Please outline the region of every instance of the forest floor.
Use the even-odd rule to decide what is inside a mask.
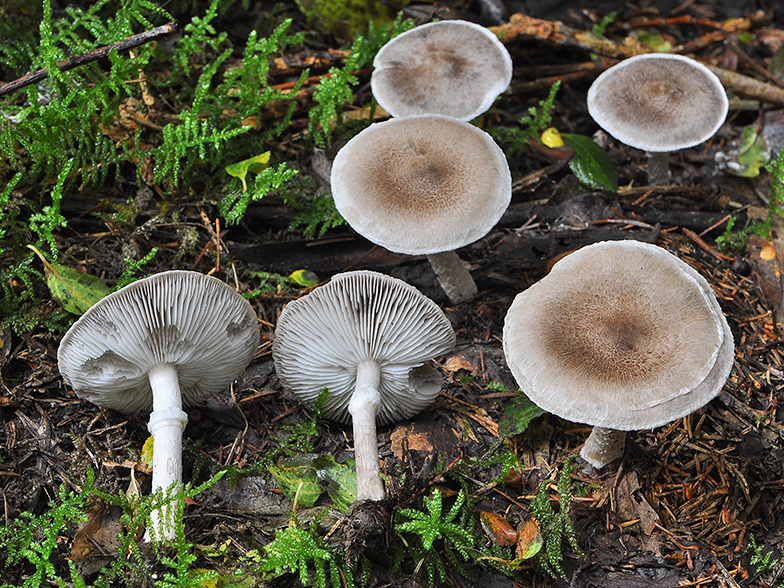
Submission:
[[[573,472],[572,520],[582,556],[563,542],[565,578],[547,576],[527,562],[506,575],[475,561],[464,564],[466,576],[448,564],[449,586],[677,587],[784,586],[784,442],[781,263],[784,258],[784,224],[775,219],[770,236],[751,238],[744,251],[719,251],[715,245],[731,216],[740,229],[749,217],[764,217],[771,183],[765,168],[755,178],[730,174],[725,161],[737,161],[744,144],[744,129],[756,129],[776,152],[784,140],[784,72],[774,64],[784,52],[784,17],[779,9],[738,2],[732,12],[700,0],[678,6],[626,3],[605,31],[619,53],[593,54],[596,47],[574,35],[554,36],[551,22],[491,24],[511,32],[503,38],[515,64],[512,86],[478,122],[484,128],[512,125],[543,99],[555,78],[562,82],[549,123],[563,132],[592,135],[599,129],[588,114],[584,97],[593,78],[620,58],[625,39],[657,34],[679,52],[758,80],[753,90],[728,85],[731,101],[729,118],[711,141],[672,155],[670,186],[647,187],[645,154],[609,138],[606,148],[621,187],[615,192],[589,190],[577,182],[565,162],[570,153],[530,142],[523,152],[508,156],[514,182],[512,204],[489,235],[460,251],[480,289],[474,301],[450,305],[424,257],[396,255],[369,243],[344,225],[313,239],[288,228],[296,213],[275,193],[251,205],[242,223],[219,231],[216,211],[196,205],[183,206],[178,217],[160,222],[157,192],[146,186],[117,186],[114,192],[62,201],[68,228],[58,235],[62,263],[77,262],[94,275],[115,275],[128,247],[160,251],[143,272],[184,269],[212,274],[249,292],[245,277],[259,271],[286,276],[299,269],[314,271],[322,282],[345,270],[370,269],[406,280],[438,303],[454,326],[458,345],[436,361],[446,382],[435,404],[409,421],[379,428],[379,444],[391,494],[389,511],[416,506],[436,486],[449,498],[465,486],[475,511],[497,513],[515,525],[529,517],[529,505],[544,480],[554,480],[548,491],[557,504],[556,480],[568,456],[578,453],[591,428],[546,414],[532,421],[522,434],[504,436],[503,422],[517,387],[503,357],[501,338],[505,314],[515,296],[545,275],[551,259],[591,242],[631,238],[660,245],[687,262],[709,281],[731,326],[736,346],[735,366],[720,396],[691,415],[657,429],[630,433],[624,458],[599,471],[586,467]],[[40,514],[60,499],[59,488],[80,493],[88,466],[96,473],[95,487],[111,493],[125,492],[134,479],[149,493],[149,468],[141,462],[142,447],[147,437],[147,415],[123,415],[80,400],[61,379],[56,360],[60,334],[38,327],[21,334],[4,328],[0,358],[0,414],[4,423],[0,485],[6,527],[24,511]],[[277,381],[270,349],[277,317],[285,304],[309,291],[289,284],[250,299],[260,318],[262,346],[232,388],[187,411],[185,478],[234,467],[239,479],[225,479],[188,502],[184,512],[186,539],[199,547],[195,567],[231,570],[244,553],[268,543],[289,521],[292,503],[267,476],[252,468],[309,414]],[[122,522],[108,505],[89,530],[73,521],[61,528],[51,562],[62,571],[70,558],[87,578],[118,553],[111,537]],[[275,147],[300,174],[324,182],[324,169],[341,145],[317,151],[306,138],[307,94],[303,93],[303,107]],[[350,428],[323,420],[310,440],[312,452],[343,462],[354,454]],[[393,573],[379,554],[371,554],[369,586],[426,586],[411,560]],[[318,533],[334,542],[348,526],[325,493],[312,509],[299,509],[300,516],[321,516]],[[577,8],[559,12],[536,8],[525,16],[561,19],[576,31],[590,30],[603,14]],[[89,212],[119,210],[131,194],[141,209],[132,234]],[[362,71],[350,112],[361,112],[370,101],[369,71]],[[34,568],[23,561],[0,571],[4,582],[19,586]],[[492,458],[511,450],[520,463],[505,481],[494,481],[502,466]],[[183,225],[197,227],[196,253],[178,257]],[[287,574],[268,582],[276,586],[297,585],[297,576]],[[465,6],[463,17],[480,19],[480,3]],[[475,516],[477,541],[492,541]]]

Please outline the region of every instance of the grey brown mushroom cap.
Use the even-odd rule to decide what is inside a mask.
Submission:
[[[604,130],[624,144],[650,152],[668,152],[697,145],[712,137],[724,122],[728,111],[728,100],[726,92],[717,76],[701,63],[682,55],[654,53],[635,56],[624,60],[602,73],[588,90],[587,103],[590,115]]]
[[[371,77],[372,92],[380,105],[395,118],[430,113],[450,116],[463,120],[470,120],[486,111],[497,97],[509,86],[512,76],[512,61],[508,51],[493,33],[480,25],[460,20],[450,20],[422,25],[399,35],[383,46],[374,59],[374,70]]]
[[[285,307],[277,322],[272,350],[276,371],[284,387],[306,404],[313,404],[324,387],[330,390],[322,409],[323,416],[343,422],[351,422],[348,406],[355,388],[357,366],[364,360],[371,359],[377,361],[381,372],[379,389],[381,401],[376,420],[381,423],[393,422],[416,414],[431,404],[440,392],[442,381],[440,374],[425,362],[453,348],[455,341],[455,334],[449,321],[438,306],[415,288],[398,279],[371,271],[354,271],[335,275],[331,281]]]
[[[539,406],[570,421],[619,430],[651,429],[682,417],[705,405],[720,392],[733,366],[734,346],[730,329],[708,282],[680,259],[661,248],[636,241],[601,242],[580,249],[555,264],[549,275],[517,296],[507,314],[503,333],[504,351],[511,370],[521,389]]]
[[[148,411],[152,409],[152,394],[147,374],[151,367],[163,363],[174,364],[178,373],[183,405],[192,405],[205,400],[228,386],[248,365],[258,347],[259,337],[257,317],[251,305],[229,286],[216,278],[195,272],[174,270],[160,273],[133,283],[105,297],[79,318],[64,336],[58,350],[59,369],[64,379],[79,396],[101,406],[125,412]]]
[[[331,172],[332,192],[337,210],[359,234],[391,251],[412,255],[440,253],[457,249],[482,238],[498,221],[508,206],[511,198],[511,173],[504,153],[487,133],[469,124],[450,117],[424,115],[391,120],[372,125],[351,139],[337,154]]]

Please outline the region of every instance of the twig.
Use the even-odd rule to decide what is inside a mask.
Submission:
[[[58,68],[62,71],[66,71],[108,56],[112,50],[123,51],[142,45],[159,37],[173,33],[179,29],[177,22],[171,22],[166,24],[130,37],[116,43],[98,48],[92,51],[72,57],[72,58],[57,63]],[[45,69],[41,69],[27,74],[0,87],[0,97],[16,90],[38,82],[49,77],[49,72]]]
[[[269,76],[294,75],[298,74],[305,69],[316,70],[326,70],[347,58],[350,54],[350,50],[343,50],[329,49],[326,51],[302,53],[291,55],[279,55],[270,60],[270,68],[268,72]]]
[[[784,106],[784,89],[774,86],[771,84],[757,80],[753,78],[710,65],[708,65],[709,69],[717,75],[724,86],[735,91],[738,94],[747,98],[767,102],[779,107]]]
[[[668,26],[672,26],[677,24],[700,25],[715,29],[722,29],[722,23],[712,20],[693,17],[689,15],[684,15],[679,17],[665,18],[658,17],[656,18],[650,18],[634,21],[630,23],[630,28],[648,28]]]
[[[682,232],[693,242],[702,249],[714,257],[719,260],[730,262],[734,261],[734,258],[725,255],[718,252],[704,241],[699,235],[687,228],[682,228]]]
[[[528,17],[522,14],[513,14],[508,23],[490,28],[499,38],[504,43],[521,39],[536,40],[555,45],[581,49],[604,56],[614,58],[625,58],[650,51],[635,38],[629,37],[622,44],[616,43],[600,35],[570,27],[558,21],[550,21]]]
[[[638,221],[629,219],[598,219],[600,220],[593,221],[589,224],[592,226],[603,224],[616,224],[634,226],[648,230],[654,230],[657,228],[647,223],[642,221]]]
[[[671,185],[667,186],[657,186],[653,187],[649,186],[621,187],[617,191],[620,196],[633,196],[638,194],[648,196],[652,192],[659,194],[683,193],[688,194],[697,194],[703,189],[698,186],[692,186]]]
[[[705,235],[715,229],[729,220],[733,215],[729,214],[710,226],[697,235],[701,238],[705,236]]]
[[[585,70],[537,79],[531,81],[512,84],[512,92],[525,94],[532,93],[542,90],[548,90],[557,80],[564,84],[576,81],[586,77],[593,72],[602,71],[610,66],[605,64],[593,70]]]
[[[712,556],[713,562],[720,572],[720,574],[728,587],[731,588],[740,588],[740,586],[731,574],[716,556]]]
[[[767,81],[781,88],[784,88],[784,82],[766,69],[761,66],[751,58],[734,42],[729,41],[725,44],[732,52],[736,54],[741,62]]]

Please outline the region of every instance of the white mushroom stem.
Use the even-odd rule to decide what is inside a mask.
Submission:
[[[152,368],[148,373],[153,396],[153,408],[148,425],[154,443],[153,460],[152,487],[153,493],[162,487],[165,497],[178,492],[182,476],[182,434],[187,422],[187,415],[183,410],[177,370],[172,364],[161,364]],[[145,540],[173,540],[175,536],[175,520],[177,504],[173,502],[150,513],[151,524],[145,536]]]
[[[660,186],[669,185],[669,152],[646,152],[647,157],[648,177],[648,182],[649,186]]]
[[[612,462],[618,459],[623,455],[625,444],[626,432],[612,429],[595,426],[586,441],[580,453],[581,457],[595,468],[600,469]]]
[[[380,367],[376,361],[369,359],[360,362],[357,368],[356,387],[348,407],[353,422],[356,470],[357,478],[357,501],[368,500],[380,501],[386,497],[380,474],[379,456],[376,429],[376,413],[381,400],[379,389],[381,373]]]
[[[426,255],[427,256],[442,288],[451,302],[455,304],[472,299],[478,292],[477,286],[465,264],[454,251]]]

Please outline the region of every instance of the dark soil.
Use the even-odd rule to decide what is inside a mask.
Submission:
[[[726,123],[712,141],[671,156],[672,187],[647,189],[644,153],[610,140],[606,146],[622,187],[618,192],[591,192],[573,180],[562,153],[530,144],[528,152],[509,158],[515,185],[512,204],[493,232],[458,252],[469,264],[480,291],[475,301],[450,306],[425,258],[397,255],[372,245],[344,226],[310,241],[287,229],[294,213],[274,194],[251,206],[243,224],[223,231],[220,259],[210,252],[216,211],[183,201],[178,219],[152,225],[161,203],[150,188],[118,184],[112,192],[62,202],[69,228],[60,234],[61,262],[112,279],[123,269],[122,258],[161,248],[146,272],[177,268],[208,272],[245,290],[247,270],[285,274],[306,267],[323,280],[348,269],[372,269],[404,279],[440,304],[457,331],[457,348],[437,360],[446,382],[437,403],[411,421],[379,429],[381,456],[393,490],[384,508],[355,510],[342,520],[322,497],[319,533],[349,551],[362,542],[373,562],[370,586],[424,586],[411,561],[393,575],[382,557],[390,537],[366,533],[368,527],[386,529],[396,508],[421,506],[421,497],[434,485],[456,492],[463,481],[482,509],[519,521],[542,481],[561,469],[567,456],[577,453],[590,428],[544,414],[522,434],[501,440],[497,429],[512,395],[487,386],[491,381],[515,389],[501,349],[502,320],[515,295],[545,275],[550,260],[583,245],[608,239],[636,239],[660,245],[685,260],[709,280],[730,323],[736,343],[736,365],[720,397],[692,415],[655,430],[630,433],[624,458],[600,472],[585,467],[572,478],[589,491],[573,501],[573,518],[584,559],[565,547],[566,580],[544,576],[524,564],[511,579],[470,564],[463,575],[452,569],[452,586],[562,586],[615,588],[697,586],[772,586],[783,582],[784,563],[759,572],[746,549],[750,535],[775,561],[783,554],[784,418],[778,407],[784,382],[780,330],[782,234],[776,225],[770,239],[753,239],[745,252],[718,254],[714,240],[726,229],[721,220],[732,214],[741,228],[748,215],[759,215],[771,186],[767,171],[754,178],[734,177],[716,165],[717,153],[737,151],[744,126],[757,124],[768,130],[774,149],[784,103],[760,108],[757,100],[732,109]],[[109,412],[77,398],[61,379],[55,362],[59,336],[37,328],[21,335],[2,332],[0,409],[3,443],[0,483],[6,525],[24,511],[41,513],[57,498],[60,485],[78,492],[87,466],[96,471],[97,486],[112,493],[127,490],[133,470],[145,494],[151,483],[139,456],[147,433],[147,416]],[[263,345],[234,387],[187,411],[185,480],[205,464],[250,468],[286,434],[286,427],[307,417],[305,410],[278,385],[269,348],[277,315],[287,302],[307,291],[303,289],[253,298],[260,321]],[[756,65],[765,69],[784,43],[784,13],[776,2],[717,1],[624,3],[606,35],[619,41],[633,32],[658,32],[675,45],[694,43],[689,53],[729,70],[758,75],[733,49],[738,35],[710,25],[728,17],[746,18],[755,40],[739,48]],[[589,51],[521,37],[507,43],[516,67],[512,87],[480,122],[486,128],[511,125],[547,95],[534,81],[557,76],[563,80],[551,124],[564,132],[592,135],[598,128],[586,113],[585,94],[595,76]],[[196,545],[228,545],[228,560],[268,542],[289,520],[292,505],[268,479],[242,475],[234,486],[224,480],[185,509],[187,539]],[[55,565],[64,570],[69,556],[87,573],[117,553],[111,537],[117,517],[107,506],[99,532],[75,537],[76,528],[65,529]],[[504,12],[561,20],[576,28],[588,29],[608,10],[591,3],[508,2]],[[298,130],[307,125],[305,108],[279,147],[302,176],[318,177],[319,158]],[[316,451],[342,462],[352,455],[351,429],[324,421],[321,435],[312,440]],[[490,484],[501,466],[482,467],[502,443],[515,451],[523,469],[504,484]],[[90,212],[117,209],[131,196],[142,209],[133,229],[110,227]],[[199,242],[194,255],[175,257],[184,223],[197,227]],[[494,25],[482,1],[461,6],[461,16]],[[12,566],[1,573],[4,582],[21,584],[29,570]],[[354,106],[370,103],[368,76],[363,75]],[[294,576],[283,576],[274,585],[298,585]],[[318,34],[323,47],[339,45],[328,35]],[[248,19],[243,13],[226,16],[227,24]],[[477,522],[476,533],[489,541]],[[296,26],[308,27],[300,15]]]

